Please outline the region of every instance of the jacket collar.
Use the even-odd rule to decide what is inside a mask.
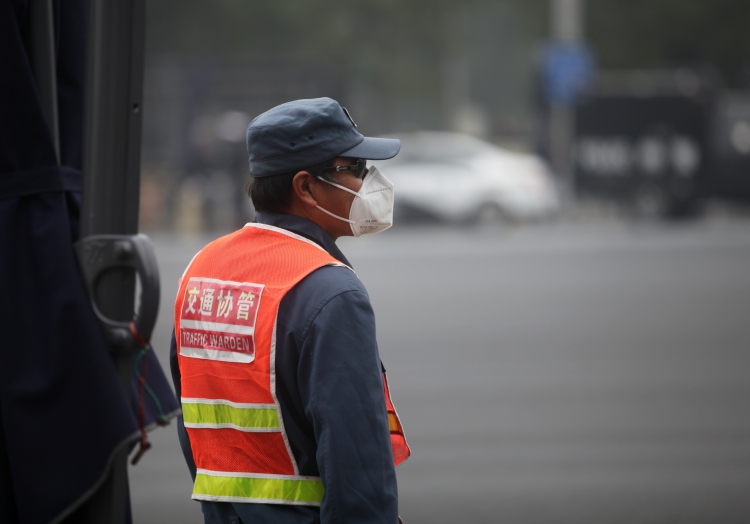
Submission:
[[[308,239],[319,245],[331,255],[339,261],[350,267],[353,267],[329,235],[319,226],[308,219],[292,215],[280,213],[257,212],[253,221],[256,223],[270,225],[291,231]]]

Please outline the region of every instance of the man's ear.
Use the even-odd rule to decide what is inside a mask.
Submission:
[[[293,179],[293,192],[297,199],[307,206],[316,207],[318,204],[317,200],[314,195],[316,191],[316,181],[314,176],[310,173],[306,171],[299,171]]]

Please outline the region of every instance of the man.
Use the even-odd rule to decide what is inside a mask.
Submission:
[[[392,225],[393,186],[374,166],[367,170],[366,161],[395,157],[400,148],[399,140],[364,138],[345,109],[329,98],[288,102],[259,116],[248,126],[247,139],[251,177],[249,192],[257,211],[254,223],[213,242],[197,254],[184,273],[175,304],[175,335],[172,342],[171,364],[176,390],[182,401],[183,417],[178,425],[179,437],[194,480],[193,499],[200,500],[206,523],[397,523],[398,515],[395,467],[411,454],[389,396],[376,342],[374,316],[366,290],[335,243],[339,237],[375,233]]]

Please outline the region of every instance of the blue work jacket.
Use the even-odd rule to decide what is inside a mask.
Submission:
[[[363,523],[395,524],[398,520],[397,485],[381,376],[382,367],[376,341],[375,318],[366,289],[354,273],[347,268],[326,266],[314,271],[289,291],[281,301],[277,321],[276,350],[276,392],[289,442],[301,475],[321,477],[325,490],[321,507],[272,504],[201,502],[206,523],[280,523],[289,524],[338,523]],[[283,228],[314,241],[340,262],[352,266],[326,232],[308,219],[285,214],[257,213],[255,222]],[[178,423],[180,443],[191,473],[195,478],[195,469],[188,435],[180,417]],[[173,332],[170,360],[176,395],[181,396],[181,383]]]

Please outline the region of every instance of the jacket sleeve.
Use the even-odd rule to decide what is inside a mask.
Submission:
[[[376,336],[374,314],[367,294],[359,290],[349,290],[333,296],[317,312],[304,339],[300,356],[298,375],[300,392],[306,415],[312,423],[317,444],[317,462],[325,490],[321,511],[321,522],[325,524],[347,522],[394,524],[398,521],[397,483],[393,461]]]

